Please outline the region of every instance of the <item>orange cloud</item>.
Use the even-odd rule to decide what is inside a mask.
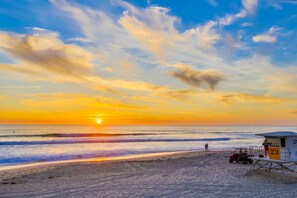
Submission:
[[[279,98],[268,96],[262,95],[246,94],[242,94],[238,93],[240,94],[231,94],[223,95],[221,99],[221,101],[232,104],[232,103],[243,102],[263,103],[282,103],[288,101],[289,101],[289,99],[283,98]]]
[[[8,99],[10,97],[5,95],[0,95],[0,100]]]
[[[87,107],[110,108],[126,108],[131,109],[146,108],[144,107],[128,104],[120,100],[118,100],[101,96],[89,96],[84,94],[70,93],[39,93],[41,94],[36,94],[33,96],[37,96],[37,99],[31,99],[23,100],[22,103],[29,106],[40,107],[46,107],[63,109],[64,107],[75,106],[78,108],[81,107]]]
[[[185,89],[181,90],[173,90],[167,91],[161,94],[163,95],[177,100],[182,101],[188,102],[188,101],[191,97],[192,96],[196,94],[197,92],[196,90],[188,89]]]

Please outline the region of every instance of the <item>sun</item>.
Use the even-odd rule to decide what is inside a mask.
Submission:
[[[96,121],[99,126],[102,122],[103,121],[99,118],[97,118]]]

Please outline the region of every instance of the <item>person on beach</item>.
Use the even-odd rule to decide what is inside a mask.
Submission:
[[[209,150],[208,149],[208,143],[206,143],[205,146],[205,151]]]
[[[265,155],[265,159],[269,154],[269,144],[266,139],[265,139],[262,145],[263,146],[264,146]]]

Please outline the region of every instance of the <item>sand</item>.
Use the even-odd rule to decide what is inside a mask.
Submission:
[[[230,164],[228,161],[231,152],[221,151],[212,151],[207,152],[192,152],[136,159],[124,160],[109,162],[80,162],[56,164],[32,167],[0,172],[0,197],[296,197],[297,191],[297,174],[292,173],[256,171],[250,172],[252,165],[236,164]]]

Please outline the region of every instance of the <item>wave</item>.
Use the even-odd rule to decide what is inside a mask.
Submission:
[[[105,140],[102,139],[98,140],[99,139],[93,140],[78,140],[58,141],[8,141],[0,142],[0,146],[15,145],[37,145],[56,144],[83,144],[88,143],[86,144],[93,143],[129,143],[148,142],[187,142],[206,141],[229,141],[232,139],[227,137],[226,137],[224,138],[206,138],[176,139],[150,139],[152,138],[146,139],[127,139],[109,140],[111,139]]]
[[[55,137],[57,138],[62,137],[60,138],[67,137],[75,138],[94,137],[108,137],[127,136],[139,136],[160,135],[168,135],[189,134],[217,134],[234,135],[253,136],[254,134],[255,133],[247,132],[205,132],[185,131],[171,131],[171,132],[164,130],[166,131],[160,130],[148,130],[148,132],[132,133],[59,133],[39,134],[16,134],[0,135],[0,138],[16,138],[37,137]]]
[[[156,133],[52,133],[50,134],[22,134],[4,135],[0,135],[0,138],[11,138],[28,137],[103,137],[122,136],[131,136],[150,135],[156,135]]]

